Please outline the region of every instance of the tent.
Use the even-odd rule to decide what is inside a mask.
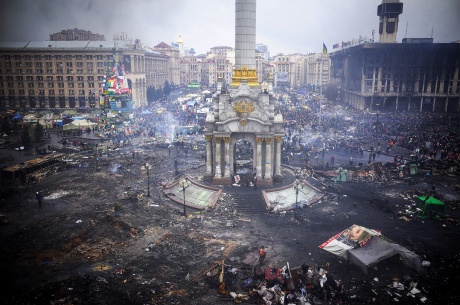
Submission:
[[[436,217],[445,213],[445,204],[439,200],[433,197],[429,196],[420,196],[416,199],[416,203],[421,206],[422,211],[417,216],[421,218]]]
[[[66,130],[78,130],[76,129],[91,127],[97,125],[96,123],[93,123],[86,120],[75,120],[70,123],[63,126],[63,129]]]
[[[322,249],[349,260],[357,266],[366,274],[368,273],[368,268],[374,266],[379,262],[396,255],[400,255],[403,262],[406,266],[415,270],[420,274],[422,271],[421,259],[418,255],[401,246],[386,238],[378,231],[369,229],[358,225],[354,225],[337,234],[319,246]]]

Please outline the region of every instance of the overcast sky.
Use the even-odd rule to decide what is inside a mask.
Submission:
[[[197,54],[205,53],[213,46],[235,46],[235,0],[60,0],[0,0],[1,5],[0,16],[0,41],[49,40],[49,34],[70,28],[78,28],[105,35],[107,41],[112,39],[114,33],[127,32],[130,38],[140,38],[143,44],[153,46],[163,41],[168,44],[174,43],[181,34],[185,47],[194,48]],[[321,52],[323,40],[331,53],[334,44],[359,38],[360,36],[372,38],[372,30],[375,30],[375,40],[378,41],[378,25],[377,6],[383,1],[379,0],[257,0],[257,19],[256,42],[268,45],[271,55],[297,53]],[[433,36],[435,42],[450,42],[460,39],[460,0],[401,0],[404,5],[403,12],[400,16],[398,42],[404,37],[417,38]]]

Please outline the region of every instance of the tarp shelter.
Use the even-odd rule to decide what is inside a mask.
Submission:
[[[63,128],[65,130],[75,130],[80,128],[84,128],[91,127],[97,125],[96,123],[93,123],[86,120],[75,120],[68,124],[64,125]]]
[[[378,231],[369,229],[358,225],[354,225],[337,234],[319,246],[322,249],[344,258],[355,264],[366,274],[368,273],[368,268],[373,266],[381,261],[396,255],[400,255],[402,261],[406,266],[415,270],[420,274],[422,271],[421,259],[418,255],[399,245],[386,238]]]
[[[422,210],[418,215],[418,216],[422,218],[435,217],[445,213],[445,204],[439,200],[433,197],[429,196],[420,196],[416,199],[416,203],[420,205]]]

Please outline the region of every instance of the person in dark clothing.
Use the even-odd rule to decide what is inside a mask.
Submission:
[[[43,197],[43,196],[40,192],[36,192],[36,196],[35,197],[38,203],[39,207],[42,207]]]
[[[260,246],[259,249],[259,263],[262,264],[266,257],[265,247],[264,246]]]

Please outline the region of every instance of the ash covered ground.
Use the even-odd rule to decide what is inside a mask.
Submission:
[[[248,292],[245,284],[258,267],[258,246],[265,245],[269,251],[263,266],[283,267],[288,262],[292,268],[304,265],[321,267],[329,263],[328,272],[345,285],[345,304],[387,304],[398,301],[404,304],[421,304],[420,299],[388,287],[397,278],[408,287],[412,281],[427,298],[426,304],[456,304],[460,293],[455,289],[459,279],[458,235],[459,181],[457,176],[442,174],[427,178],[422,175],[392,180],[386,183],[372,182],[355,182],[335,183],[329,180],[322,181],[322,187],[327,196],[312,206],[280,214],[243,215],[235,209],[231,188],[226,188],[214,210],[198,212],[190,210],[186,219],[181,208],[160,195],[161,182],[173,180],[174,168],[167,149],[156,149],[154,154],[145,153],[144,160],[130,160],[130,150],[118,149],[102,153],[97,165],[93,156],[72,155],[74,162],[66,165],[61,171],[38,182],[15,189],[3,190],[1,204],[1,243],[0,266],[4,280],[1,296],[2,304],[229,304],[233,302],[231,296],[220,294],[214,274],[207,273],[217,263],[225,259],[226,269],[238,268],[226,289],[239,293]],[[381,262],[369,270],[368,276],[351,263],[318,248],[320,244],[353,223],[380,230],[387,237],[420,255],[422,259],[430,262],[421,275],[405,267],[395,258]],[[447,217],[440,219],[421,219],[404,213],[415,195],[427,192],[436,185],[436,196],[447,203]],[[188,155],[181,167],[190,176],[201,177],[200,153]],[[152,197],[146,197],[145,174],[140,169],[145,159],[152,164]],[[42,207],[38,206],[34,196],[37,190],[46,196]],[[114,213],[115,204],[121,207],[119,218]],[[246,303],[255,303],[257,299],[248,299]]]

